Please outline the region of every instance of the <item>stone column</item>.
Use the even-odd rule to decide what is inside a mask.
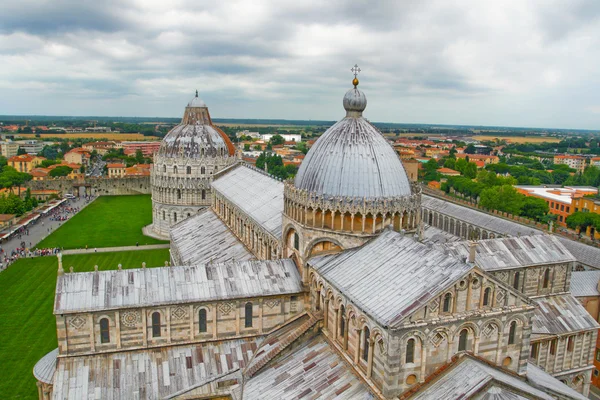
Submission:
[[[328,331],[328,326],[329,308],[329,301],[330,301],[327,297],[324,302],[324,314],[323,329],[324,331]]]
[[[372,337],[371,339],[370,337],[369,342],[368,358],[367,367],[367,378],[371,378],[372,371],[373,367],[373,358],[374,346],[375,342]]]
[[[362,329],[356,328],[355,331],[356,331],[357,341],[355,348],[354,361],[355,365],[359,365],[360,352],[360,348],[363,340],[364,330]]]

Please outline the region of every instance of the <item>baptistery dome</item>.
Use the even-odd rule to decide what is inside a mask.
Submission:
[[[375,198],[406,196],[411,195],[411,186],[402,164],[396,152],[375,126],[363,118],[362,111],[366,108],[367,100],[363,92],[354,87],[345,94],[343,103],[347,116],[327,130],[315,143],[306,156],[295,178],[295,187],[317,195],[328,196]]]
[[[187,104],[181,124],[177,125],[165,136],[158,151],[155,155],[151,175],[153,218],[151,233],[164,238],[168,237],[171,226],[198,212],[202,208],[210,206],[212,197],[210,183],[216,173],[236,162],[235,149],[227,135],[217,127],[213,125],[207,105],[198,96],[197,91],[195,97]]]
[[[226,155],[233,156],[235,153],[235,148],[225,133],[221,130],[213,125],[207,106],[198,96],[197,91],[195,96],[187,105],[183,119],[181,124],[172,129],[165,137],[157,154],[163,157],[177,157],[194,158],[223,156]]]

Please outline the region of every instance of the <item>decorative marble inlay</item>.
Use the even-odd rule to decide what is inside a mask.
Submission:
[[[498,290],[496,293],[496,299],[497,303],[503,303],[505,299],[506,293],[504,290]]]
[[[438,332],[436,335],[431,338],[431,342],[435,347],[439,347],[439,346],[445,339],[444,335]]]
[[[489,324],[484,328],[483,333],[487,338],[491,337],[492,335],[496,335],[497,330],[496,326],[492,324]]]
[[[218,308],[222,315],[227,315],[231,313],[235,307],[236,306],[232,303],[228,303],[227,302],[219,304]]]
[[[80,329],[84,326],[86,322],[85,319],[80,316],[76,316],[76,317],[70,319],[69,323],[76,329]]]
[[[181,320],[187,317],[187,312],[185,308],[180,306],[177,306],[171,313],[172,317],[177,320]]]
[[[122,313],[121,320],[122,324],[128,327],[132,328],[137,326],[141,321],[141,316],[139,312],[137,311],[126,311]]]
[[[478,278],[474,278],[472,281],[472,287],[473,289],[477,289],[479,288],[481,284],[481,280]]]
[[[280,300],[278,299],[274,300],[270,300],[265,302],[266,306],[272,309],[273,308],[280,305]]]
[[[504,282],[507,282],[508,280],[508,273],[505,271],[501,271],[503,272],[499,272],[496,276],[498,279]]]
[[[438,299],[435,299],[430,303],[429,308],[432,312],[437,312],[439,308],[440,303]]]

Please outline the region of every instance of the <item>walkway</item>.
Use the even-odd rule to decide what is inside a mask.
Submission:
[[[169,249],[171,244],[155,244],[153,245],[132,246],[112,247],[91,249],[79,249],[63,250],[62,253],[64,255],[83,254],[98,253],[110,252],[133,251],[149,250],[160,249]]]

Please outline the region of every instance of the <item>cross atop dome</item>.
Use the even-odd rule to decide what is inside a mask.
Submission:
[[[195,95],[196,99],[198,96],[198,90],[196,90]]]
[[[361,70],[357,64],[355,64],[355,65],[352,69],[351,67],[351,72],[353,72],[354,76],[354,78],[352,82],[355,88],[356,88],[359,83],[357,76],[361,71]]]

